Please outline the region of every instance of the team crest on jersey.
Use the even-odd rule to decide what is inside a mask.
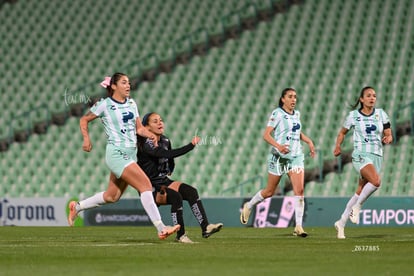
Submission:
[[[379,114],[375,114],[375,120],[377,120],[378,122],[379,118]]]
[[[298,123],[294,123],[292,128],[292,132],[296,132],[295,131],[300,129],[301,125]]]
[[[129,111],[130,112],[123,112],[122,114],[123,118],[122,119],[124,123],[127,123],[129,120],[134,119],[134,115],[133,113]]]

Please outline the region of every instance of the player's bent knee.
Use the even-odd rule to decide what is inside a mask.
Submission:
[[[185,183],[182,183],[179,188],[179,192],[182,196],[183,199],[187,200],[191,199],[190,200],[198,199],[199,196],[198,193],[197,189],[193,187],[192,186]]]
[[[380,187],[381,183],[381,179],[379,176],[373,180],[372,184],[377,187]]]
[[[181,195],[181,194],[173,190],[169,189],[166,190],[167,199],[167,203],[171,204],[178,205],[182,206],[182,203],[183,199]]]

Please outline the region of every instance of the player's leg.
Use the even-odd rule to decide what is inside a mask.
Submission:
[[[75,220],[79,212],[88,209],[94,208],[108,203],[112,203],[118,201],[120,197],[126,189],[127,185],[125,182],[120,179],[117,179],[115,175],[111,171],[109,178],[108,186],[106,192],[100,192],[90,197],[85,199],[78,202],[72,200],[69,204],[69,211],[68,222],[70,226],[73,226]]]
[[[192,186],[182,182],[179,186],[178,190],[184,200],[188,202],[194,216],[197,220],[202,230],[202,237],[207,238],[221,229],[223,225],[222,223],[210,224],[205,210],[202,202],[199,196],[197,189]],[[173,182],[170,186],[174,184]]]
[[[365,184],[361,187],[359,196],[355,204],[352,208],[350,215],[350,220],[354,223],[359,224],[359,217],[362,206],[367,199],[380,187],[381,181],[379,174],[382,164],[382,158],[383,157],[368,153],[363,154],[359,154],[357,161],[359,161],[359,171],[361,178],[365,180]]]
[[[358,186],[356,191],[354,195],[349,199],[343,212],[340,219],[336,221],[334,225],[337,231],[337,238],[340,239],[346,239],[345,235],[344,230],[345,227],[353,207],[356,203],[361,192],[363,188],[367,182],[365,179],[359,178]]]
[[[295,198],[294,200],[295,218],[296,226],[293,234],[302,237],[306,237],[307,233],[303,229],[304,202],[304,167],[294,167],[294,169],[290,170],[288,174],[291,181]]]
[[[171,205],[171,211],[172,219],[174,224],[180,224],[181,226],[180,230],[177,233],[177,240],[180,241],[180,239],[184,234],[185,236],[185,231],[183,215],[183,199],[182,195],[178,191],[181,184],[181,182],[180,182],[175,181],[170,184],[169,185],[167,189],[165,189],[167,198],[166,196],[167,203]]]
[[[366,201],[368,197],[380,187],[381,181],[379,174],[373,164],[367,164],[366,166],[362,168],[360,172],[362,177],[366,182],[362,189],[359,197],[357,203],[361,205]]]
[[[184,243],[192,243],[192,242],[187,236],[185,230],[185,228],[183,216],[183,199],[180,193],[174,190],[167,188],[164,191],[166,198],[166,204],[171,205],[171,215],[173,223],[173,225],[180,225],[181,227],[176,236],[176,241]],[[157,199],[157,203],[158,205],[158,201]]]
[[[181,227],[179,231],[177,232],[176,241],[182,243],[193,243],[193,241],[189,238],[185,232],[185,229],[183,215],[183,199],[181,195],[178,191],[178,189],[182,182],[175,182],[177,181],[167,184],[170,186],[162,186],[164,187],[168,187],[163,189],[164,193],[163,200],[166,204],[171,204],[171,214],[174,225],[179,224]],[[160,204],[158,199],[156,201],[157,204]],[[157,197],[158,198],[162,198],[160,197],[158,192]]]
[[[358,187],[354,195],[349,199],[339,221],[341,226],[344,227],[345,227],[346,224],[353,206],[355,205],[363,188],[366,184],[367,182],[365,179],[359,178]]]
[[[272,172],[269,172],[268,175],[267,184],[265,188],[261,190],[258,191],[250,200],[251,201],[246,202],[243,206],[240,217],[240,220],[242,224],[247,224],[251,213],[252,208],[262,201],[266,198],[273,196],[281,178],[281,175],[277,175]]]
[[[359,196],[356,202],[353,206],[349,217],[352,223],[359,224],[359,219],[360,211],[364,202],[378,189],[381,183],[380,177],[373,163],[369,163],[362,167],[360,171],[361,177],[365,180],[365,184],[362,188]]]
[[[126,167],[123,171],[121,178],[138,191],[140,192],[140,196],[141,202],[143,206],[151,221],[157,229],[159,234],[160,239],[165,239],[170,235],[178,231],[181,225],[176,225],[172,227],[165,226],[161,219],[161,216],[157,207],[154,200],[152,193],[152,186],[149,179],[137,163],[133,162]]]

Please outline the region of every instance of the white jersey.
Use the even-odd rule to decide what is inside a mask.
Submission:
[[[290,152],[287,154],[281,154],[276,148],[272,147],[272,152],[275,153],[275,150],[280,156],[288,158],[298,156],[303,154],[301,145],[300,141],[301,127],[300,116],[300,112],[294,109],[293,114],[286,113],[286,111],[279,107],[272,111],[272,113],[268,121],[267,126],[270,126],[274,128],[273,134],[276,142],[282,145],[288,145]]]
[[[134,100],[129,98],[123,103],[118,102],[110,97],[108,97],[97,102],[90,110],[92,113],[101,118],[108,139],[106,143],[121,147],[136,147],[136,120],[139,116],[138,108]]]
[[[354,150],[362,152],[372,153],[381,156],[383,155],[382,136],[384,123],[385,124],[389,123],[389,119],[387,114],[381,109],[376,109],[369,115],[362,114],[359,110],[354,110],[349,113],[343,125],[344,128],[348,129],[354,128],[353,139],[354,146]]]

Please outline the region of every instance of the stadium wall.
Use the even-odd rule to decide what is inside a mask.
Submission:
[[[7,226],[67,226],[67,204],[70,200],[66,198],[3,198],[0,202],[0,225]],[[373,197],[366,202],[361,213],[360,226],[368,227],[379,226],[414,226],[414,197]],[[116,203],[85,211],[77,222],[77,226],[133,225],[138,226],[149,226],[151,223],[143,208],[139,199],[123,199]],[[252,227],[289,227],[294,225],[293,197],[273,197],[257,205],[247,226]],[[339,218],[349,198],[342,197],[307,197],[306,201],[304,219],[304,226],[308,227],[315,226],[331,226]],[[243,203],[249,199],[243,198],[204,198],[203,201],[210,223],[223,222],[226,227],[246,227],[239,222],[240,211]],[[199,226],[186,202],[184,206],[184,219],[187,226]],[[170,206],[160,206],[160,212],[165,222],[171,225]],[[352,223],[347,224],[352,227]]]

